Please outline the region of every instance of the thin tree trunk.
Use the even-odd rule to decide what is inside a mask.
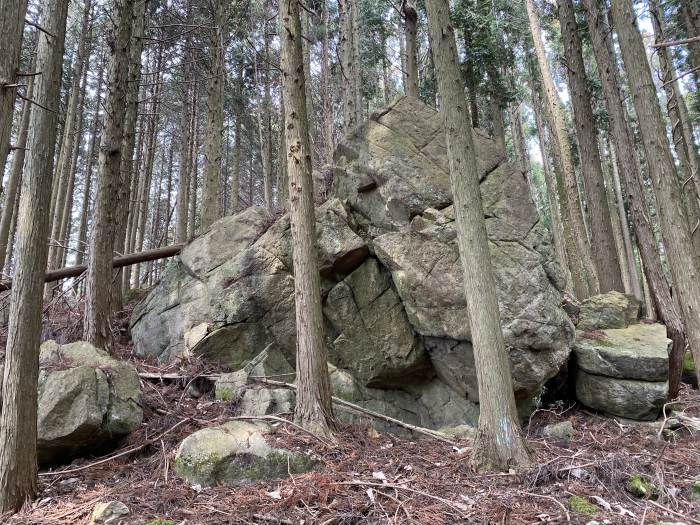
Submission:
[[[497,147],[500,153],[504,156],[506,156],[506,147],[505,130],[503,118],[503,113],[500,101],[494,96],[490,96],[489,101],[491,118],[491,122],[493,130],[493,136]]]
[[[211,65],[207,85],[207,121],[206,136],[204,148],[204,163],[201,226],[205,230],[222,215],[219,204],[219,186],[222,156],[223,117],[225,69],[224,65],[225,27],[227,15],[227,3],[223,0],[217,0],[214,15],[214,27],[210,43],[210,57]]]
[[[573,288],[572,278],[567,258],[564,237],[564,228],[562,224],[561,213],[555,177],[551,172],[549,150],[547,146],[548,142],[546,135],[546,131],[542,117],[541,101],[540,96],[539,89],[532,89],[533,106],[538,134],[538,139],[541,156],[543,160],[543,171],[547,193],[550,213],[551,227],[555,250],[558,260],[565,275],[566,289],[571,291]]]
[[[106,116],[98,167],[95,207],[89,245],[88,270],[86,280],[86,291],[83,338],[99,348],[107,348],[111,345],[110,308],[112,273],[112,263],[115,231],[114,224],[120,203],[117,202],[122,152],[129,66],[129,50],[131,37],[134,0],[114,0],[114,9],[112,13],[114,41],[108,68],[108,88],[105,104]]]
[[[181,123],[181,141],[178,186],[176,225],[176,242],[181,243],[187,241],[188,208],[189,206],[189,187],[190,183],[189,179],[192,162],[190,141],[193,141],[193,122],[195,113],[194,106],[196,103],[196,89],[193,87],[191,96],[189,91],[185,93],[185,105]],[[236,199],[237,195],[232,195],[232,207],[235,212],[236,206]],[[187,78],[191,79],[191,71],[188,70]],[[236,174],[234,170],[234,181],[236,178]]]
[[[94,165],[100,143],[100,135],[101,119],[100,114],[101,104],[101,94],[106,58],[103,56],[99,66],[97,83],[96,86],[95,103],[92,125],[90,143],[88,150],[87,166],[84,176],[84,184],[82,201],[81,206],[81,219],[78,236],[78,248],[76,260],[76,264],[81,265],[86,257],[84,255],[87,249],[87,233],[88,219],[90,215],[90,205],[92,181]]]
[[[321,52],[321,92],[323,124],[323,135],[324,153],[323,160],[324,164],[330,165],[333,160],[334,145],[333,140],[333,94],[331,90],[330,49],[330,17],[329,0],[323,0],[323,19],[324,31]],[[280,188],[287,188],[283,180]],[[284,137],[284,131],[280,134]],[[279,150],[285,151],[284,147]],[[283,160],[280,164],[285,164]],[[284,115],[283,110],[280,114]]]
[[[611,160],[612,172],[612,186],[620,222],[627,266],[630,279],[631,292],[637,299],[642,300],[642,291],[640,283],[640,277],[637,268],[627,215],[625,209],[619,172],[618,156],[615,150],[615,146],[610,143],[609,148]]]
[[[585,270],[588,295],[596,295],[600,290],[597,273],[588,239],[578,191],[578,186],[563,111],[559,97],[547,60],[545,49],[542,40],[538,14],[532,0],[525,0],[531,32],[534,44],[547,103],[552,120],[552,129],[561,161],[566,188],[565,197],[567,201],[568,215],[576,247],[576,252],[570,260],[580,260]],[[578,294],[582,291],[579,286]]]
[[[469,104],[472,128],[479,128],[479,119],[477,99],[477,84],[474,63],[472,56],[472,34],[468,31],[464,31],[464,37],[465,51],[467,55],[465,59],[465,76],[467,93]]]
[[[193,117],[194,121],[194,128],[193,139],[191,142],[191,153],[192,163],[190,175],[190,199],[188,233],[188,239],[196,237],[197,218],[196,214],[197,210],[197,204],[198,196],[197,192],[198,184],[199,154],[199,142],[200,138],[199,127],[199,121],[197,113],[197,105],[194,106],[195,113]]]
[[[686,29],[688,37],[695,37],[700,36],[700,9],[695,0],[680,0],[680,7]],[[700,94],[700,68],[700,52],[700,41],[695,41],[688,44],[688,52],[690,65],[695,71],[693,75],[695,83],[696,92]]]
[[[288,165],[290,205],[297,331],[297,348],[296,369],[298,386],[295,419],[303,427],[317,434],[327,436],[335,430],[323,327],[319,269],[315,245],[316,231],[312,169],[301,39],[301,26],[299,16],[299,2],[292,0],[280,3],[280,15],[283,26],[281,45],[282,90],[288,114],[285,124],[287,149],[285,155]]]
[[[349,133],[359,123],[356,119],[357,111],[355,106],[356,102],[355,89],[356,85],[354,81],[356,74],[356,69],[357,65],[354,60],[353,29],[353,17],[352,12],[354,8],[353,0],[339,0],[339,11],[341,68],[341,95],[343,110],[343,130],[345,134]]]
[[[363,105],[362,88],[363,84],[362,77],[361,47],[360,36],[361,19],[360,9],[362,4],[360,0],[350,0],[352,4],[351,17],[352,15],[352,40],[353,70],[354,74],[351,80],[353,84],[353,91],[355,99],[354,107],[355,113],[355,121],[356,125],[360,125],[363,120]]]
[[[453,29],[450,20],[449,4],[447,0],[427,0],[429,28],[441,102],[441,110],[447,136],[447,146],[457,228],[457,238],[464,277],[464,284],[478,383],[480,406],[479,422],[471,461],[476,468],[505,470],[529,463],[530,453],[519,426],[513,390],[513,384],[507,352],[500,325],[500,318],[486,230],[470,122],[463,90]]]
[[[35,100],[42,106],[33,108],[30,118],[28,142],[30,148],[26,157],[26,173],[22,181],[16,269],[11,297],[2,393],[3,406],[0,415],[0,514],[19,510],[28,500],[33,500],[37,492],[37,390],[42,319],[42,299],[43,277],[48,255],[49,209],[54,154],[56,139],[68,0],[49,0],[44,8],[41,25],[54,36],[38,33],[36,68],[43,73],[35,78]],[[10,15],[3,10],[2,15]]]
[[[608,206],[591,102],[586,78],[581,45],[572,0],[558,0],[560,25],[562,32],[567,63],[566,69],[572,104],[575,129],[579,150],[590,227],[591,247],[601,293],[614,290],[624,291],[623,283],[613,235],[611,220],[611,211]]]
[[[22,108],[21,118],[17,140],[17,149],[12,160],[12,165],[7,185],[3,209],[0,218],[0,272],[4,271],[7,262],[6,255],[9,250],[8,240],[10,232],[10,228],[13,221],[15,208],[15,202],[19,195],[18,190],[21,183],[22,175],[26,153],[29,126],[31,110],[31,103],[24,101]],[[28,77],[27,98],[32,99],[34,90],[33,91],[34,77]]]
[[[629,0],[613,0],[613,17],[636,112],[650,173],[653,180],[662,235],[674,284],[674,292],[679,302],[689,344],[696,362],[700,362],[700,287],[700,279],[691,250],[689,226],[683,211],[678,180],[675,171],[666,135],[662,116],[646,56],[643,42],[635,24],[635,15]],[[682,360],[682,354],[671,354],[669,366],[672,371],[677,369]]]
[[[3,40],[2,49],[0,53],[0,173],[4,173],[4,169],[10,148],[10,142],[13,120],[13,114],[16,95],[16,87],[5,87],[16,85],[23,35],[25,15],[27,10],[27,0],[0,0],[0,34]]]
[[[402,10],[404,17],[404,27],[406,58],[406,95],[418,98],[419,95],[418,82],[417,43],[417,12],[413,0],[404,0]]]
[[[569,219],[569,203],[563,180],[563,168],[556,136],[553,132],[553,118],[549,106],[543,102],[544,98],[541,91],[541,86],[536,78],[534,60],[529,60],[529,75],[533,99],[541,110],[541,114],[548,125],[548,139],[545,143],[545,147],[549,150],[553,162],[554,174],[553,181],[561,212],[561,219],[563,242],[563,246],[568,264],[567,271],[571,278],[569,290],[573,292],[577,297],[588,297],[589,291],[581,261],[578,254],[571,223]]]

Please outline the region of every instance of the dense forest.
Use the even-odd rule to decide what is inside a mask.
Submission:
[[[0,522],[17,523],[563,523],[700,523],[700,411],[695,364],[700,362],[700,7],[696,0],[130,0],[0,0],[0,270],[0,382]],[[174,507],[156,504],[158,485]]]

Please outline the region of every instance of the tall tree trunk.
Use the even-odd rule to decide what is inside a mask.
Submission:
[[[4,169],[10,146],[10,142],[13,120],[13,114],[16,95],[16,87],[7,87],[17,85],[17,76],[20,60],[20,56],[25,17],[27,9],[27,0],[0,0],[0,33],[3,39],[2,51],[0,55],[0,173],[4,173]]]
[[[186,242],[187,238],[190,175],[192,162],[190,141],[193,140],[195,107],[196,101],[196,89],[193,88],[185,93],[185,108],[182,116],[181,125],[181,138],[177,203],[176,226],[176,242],[181,243]],[[237,203],[237,195],[232,191],[232,209],[235,214]],[[191,71],[188,70],[187,78],[191,79]],[[234,184],[237,177],[234,167]],[[236,136],[238,136],[238,126],[236,129]],[[237,124],[239,119],[237,116]]]
[[[350,0],[352,4],[351,14],[352,18],[352,51],[354,67],[353,68],[354,74],[351,80],[353,84],[353,92],[355,99],[354,107],[355,111],[355,122],[357,126],[363,121],[362,72],[360,30],[362,20],[360,10],[362,4],[360,0]]]
[[[224,63],[225,29],[227,14],[227,3],[223,0],[217,0],[215,5],[214,22],[214,29],[211,36],[210,47],[210,69],[208,73],[207,90],[207,123],[204,150],[204,164],[201,227],[206,229],[221,216],[219,201],[219,188],[222,156],[223,117],[225,68]]]
[[[194,110],[195,112],[193,116],[194,124],[193,140],[191,142],[191,151],[190,155],[192,160],[190,175],[190,199],[188,233],[188,238],[193,238],[196,236],[197,222],[197,203],[198,197],[197,193],[198,183],[199,157],[199,142],[200,138],[199,127],[199,121],[197,111],[197,106],[195,105]]]
[[[635,15],[629,0],[612,0],[612,12],[634,105],[639,123],[647,161],[654,186],[662,235],[674,284],[675,295],[680,305],[688,341],[695,361],[700,363],[700,283],[700,278],[691,251],[689,225],[683,212],[679,185],[666,136],[664,124],[642,39],[635,24]],[[676,353],[671,356],[669,367],[675,371],[683,356]]]
[[[79,111],[82,115],[82,108],[79,103],[81,96],[80,84],[83,76],[83,70],[88,57],[89,26],[92,0],[84,0],[79,40],[77,48],[77,55],[73,63],[72,80],[69,101],[63,128],[63,135],[56,172],[54,177],[57,182],[55,195],[53,199],[51,236],[52,244],[49,250],[49,268],[56,268],[60,265],[63,253],[60,244],[62,240],[61,229],[63,221],[64,210],[69,193],[71,181],[71,162],[75,143],[79,130],[77,124]]]
[[[145,8],[146,0],[135,0],[132,18],[132,31],[129,60],[126,108],[121,165],[120,169],[121,181],[118,188],[117,202],[124,204],[116,211],[114,246],[115,253],[126,253],[130,248],[127,235],[129,219],[129,212],[133,210],[130,203],[135,197],[131,190],[137,187],[136,182],[138,178],[138,162],[134,158],[141,75],[145,25]],[[123,296],[128,290],[128,282],[124,268],[118,268],[112,286],[112,308],[116,311],[123,309]],[[154,78],[157,83],[161,77],[158,73]]]
[[[28,134],[31,110],[31,103],[27,101],[23,102],[21,117],[17,139],[17,149],[12,160],[12,164],[10,174],[7,185],[4,204],[0,218],[0,272],[5,271],[6,259],[6,254],[8,251],[8,241],[15,210],[15,202],[19,195],[18,189],[21,183],[22,175],[27,147]],[[34,77],[28,77],[27,98],[31,100],[33,96]]]
[[[441,111],[445,125],[450,173],[457,227],[457,238],[464,277],[464,284],[478,383],[480,410],[478,429],[474,442],[472,461],[477,468],[504,470],[528,463],[530,458],[529,450],[519,427],[508,356],[500,325],[500,319],[494,278],[488,244],[471,128],[463,90],[453,29],[450,20],[449,4],[447,0],[427,0],[429,28],[441,102]]]
[[[542,104],[539,89],[533,87],[532,92],[533,110],[535,117],[540,151],[543,162],[543,171],[547,193],[550,213],[551,227],[555,250],[557,257],[565,276],[566,290],[573,290],[573,284],[566,253],[564,237],[564,227],[562,224],[562,214],[559,201],[555,177],[550,166],[550,159],[547,136],[542,116]]]
[[[629,224],[627,218],[622,191],[622,187],[619,174],[619,169],[618,156],[612,143],[609,147],[611,160],[612,172],[612,187],[618,212],[622,232],[623,242],[625,249],[625,256],[626,264],[630,278],[631,293],[639,300],[643,299],[639,273],[637,269],[636,259],[634,253]]]
[[[587,240],[586,228],[580,201],[575,171],[561,102],[548,64],[544,45],[542,40],[538,14],[532,0],[525,0],[531,32],[535,48],[547,104],[552,120],[552,129],[561,161],[566,189],[564,196],[567,202],[568,215],[576,247],[576,252],[570,260],[572,262],[580,260],[586,273],[586,281],[588,289],[588,295],[596,295],[600,290],[597,273],[590,246]],[[581,293],[580,288],[576,293]]]
[[[498,97],[492,95],[489,99],[491,119],[494,140],[499,151],[504,156],[506,156],[506,147],[505,130],[503,118],[503,111]]]
[[[681,0],[680,3],[681,12],[686,29],[688,38],[700,36],[700,8],[694,0]],[[700,52],[700,41],[695,41],[688,44],[688,52],[690,65],[695,70],[693,74],[696,92],[700,93],[700,68]]]
[[[113,40],[108,69],[108,89],[105,102],[105,123],[98,165],[95,207],[91,234],[90,234],[83,335],[85,340],[100,348],[107,348],[111,345],[110,308],[112,273],[112,263],[115,231],[114,226],[119,206],[127,203],[117,203],[118,187],[121,182],[120,172],[122,153],[129,64],[129,51],[132,28],[132,20],[134,0],[113,0]]]
[[[558,0],[560,25],[562,32],[567,63],[566,69],[574,115],[574,122],[581,160],[581,169],[583,176],[590,227],[592,253],[600,288],[600,292],[604,293],[612,290],[624,291],[620,267],[616,252],[610,215],[611,211],[608,206],[594,120],[585,72],[581,45],[572,0]]]
[[[465,73],[467,92],[468,97],[472,127],[477,129],[479,126],[479,119],[477,99],[477,82],[473,58],[472,57],[472,37],[471,32],[465,30],[464,34],[465,54],[466,52],[465,62]]]
[[[333,108],[333,94],[331,90],[330,42],[332,38],[330,32],[330,13],[329,4],[330,0],[323,0],[323,21],[324,31],[321,52],[321,91],[323,127],[323,137],[324,153],[323,160],[324,164],[330,165],[333,160],[334,147],[333,134],[333,123],[334,119]],[[286,186],[282,180],[281,188]],[[283,160],[280,164],[286,164]],[[279,150],[285,151],[284,147]],[[283,131],[281,135],[285,135]]]
[[[102,103],[101,98],[101,94],[106,58],[103,56],[99,66],[95,97],[93,117],[88,152],[87,166],[84,175],[84,183],[82,200],[81,205],[81,217],[78,236],[78,248],[76,260],[77,265],[83,264],[87,247],[87,233],[88,219],[90,215],[90,205],[92,182],[95,160],[97,156],[100,143],[100,135],[101,121],[100,112]]]
[[[26,157],[26,174],[22,179],[16,270],[13,277],[15,285],[12,289],[2,391],[3,406],[0,415],[0,514],[18,510],[37,494],[37,390],[42,319],[42,291],[48,253],[49,213],[51,182],[57,129],[68,0],[49,0],[44,7],[41,25],[54,36],[38,33],[36,68],[43,73],[35,78],[35,100],[41,105],[33,108],[30,118],[28,141],[30,148]],[[1,9],[2,16],[11,14]]]
[[[583,0],[592,46],[598,67],[607,108],[617,157],[618,172],[624,177],[628,203],[630,210],[642,264],[644,280],[650,290],[654,300],[654,304],[647,303],[653,312],[655,305],[660,317],[667,327],[668,336],[673,342],[670,358],[669,377],[669,394],[674,398],[679,389],[682,370],[682,360],[685,347],[685,331],[676,302],[671,296],[669,283],[661,265],[661,258],[652,226],[649,220],[645,203],[645,195],[642,183],[642,174],[620,88],[619,74],[606,17],[600,6],[599,0]]]
[[[417,21],[418,19],[416,9],[413,0],[404,0],[402,10],[404,17],[404,28],[406,55],[406,95],[418,98],[419,95],[418,82],[417,43]]]
[[[355,119],[357,115],[355,89],[356,85],[354,80],[357,73],[356,68],[359,65],[355,63],[353,39],[354,35],[353,28],[353,17],[352,12],[355,7],[354,0],[339,0],[340,49],[341,73],[341,94],[343,110],[343,130],[345,134],[349,133],[359,122]]]
[[[281,45],[282,90],[287,112],[285,124],[287,149],[285,155],[288,165],[293,264],[294,270],[297,333],[297,354],[296,361],[297,383],[297,403],[295,411],[295,419],[301,426],[317,434],[328,436],[335,430],[324,336],[319,271],[315,245],[316,231],[312,169],[301,39],[301,29],[298,0],[280,2],[280,15],[283,26]]]
[[[563,246],[568,264],[566,268],[567,276],[571,277],[569,289],[578,297],[588,297],[589,291],[581,261],[578,255],[573,229],[569,217],[569,202],[564,184],[563,166],[556,136],[553,131],[553,118],[549,106],[544,103],[544,96],[535,71],[536,67],[532,58],[528,63],[530,85],[534,102],[540,110],[542,120],[547,122],[548,134],[548,139],[545,143],[545,147],[550,153],[553,163],[553,188],[556,192],[561,212],[561,218]]]
[[[687,109],[676,78],[676,73],[668,47],[662,47],[657,49],[663,85],[666,96],[666,106],[671,125],[672,141],[679,163],[681,183],[681,192],[690,228],[691,241],[695,255],[696,262],[700,263],[700,226],[696,228],[700,221],[700,205],[698,201],[697,186],[691,181],[697,173],[698,165],[697,156],[691,133],[685,133],[689,130]],[[665,40],[663,12],[655,0],[648,0],[649,9],[655,36],[655,43],[661,43]]]

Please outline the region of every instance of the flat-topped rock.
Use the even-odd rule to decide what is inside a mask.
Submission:
[[[668,351],[672,341],[666,337],[666,326],[659,324],[635,324],[623,329],[609,329],[594,335],[579,334],[574,347],[576,362],[579,368],[589,373],[608,377],[649,381],[665,381],[668,376]]]

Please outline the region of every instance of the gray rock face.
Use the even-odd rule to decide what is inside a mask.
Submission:
[[[652,420],[657,418],[668,394],[668,383],[630,380],[595,375],[579,370],[576,376],[576,396],[585,406],[613,415],[630,419],[641,420]]]
[[[574,352],[578,367],[589,373],[611,377],[652,381],[665,381],[668,376],[668,351],[672,342],[666,336],[666,327],[660,324],[637,324],[621,329],[609,329],[604,332],[606,337],[595,339],[582,336],[578,337],[574,347]]]
[[[633,297],[614,291],[591,297],[582,302],[579,314],[579,321],[576,328],[583,331],[602,330],[616,328],[625,328],[630,325],[638,322],[640,314],[640,302]]]
[[[630,419],[651,420],[656,418],[668,395],[668,351],[671,341],[666,338],[666,328],[659,324],[633,324],[626,328],[604,330],[594,338],[582,332],[574,347],[574,353],[576,360],[576,395],[579,401],[589,407],[614,415]]]
[[[352,378],[344,384],[357,402],[414,423],[437,428],[475,421],[477,392],[469,325],[457,247],[444,136],[439,113],[415,99],[403,97],[348,135],[336,151],[331,199],[316,210],[326,340],[330,362]],[[289,222],[285,216],[273,222],[261,209],[251,209],[215,223],[209,231],[186,247],[159,284],[135,311],[131,323],[136,352],[166,361],[187,353],[198,353],[238,370],[270,343],[286,368],[294,365],[296,347]],[[502,320],[519,400],[533,398],[568,358],[573,338],[573,325],[560,307],[563,278],[554,258],[549,236],[540,221],[530,197],[524,175],[503,162],[493,142],[477,131],[475,135],[481,184]],[[238,230],[227,242],[229,231]]]
[[[175,468],[178,475],[190,483],[211,486],[221,484],[240,485],[257,481],[285,477],[290,473],[295,474],[310,470],[314,465],[314,461],[308,456],[273,447],[268,444],[271,428],[265,424],[240,421],[232,421],[221,426],[202,429],[187,437],[181,444],[176,455]]]
[[[115,441],[139,428],[143,417],[140,401],[140,382],[135,368],[110,357],[107,353],[83,342],[60,345],[52,341],[46,341],[41,348],[40,363],[38,413],[38,453],[40,463],[54,463],[85,452],[103,450]]]

